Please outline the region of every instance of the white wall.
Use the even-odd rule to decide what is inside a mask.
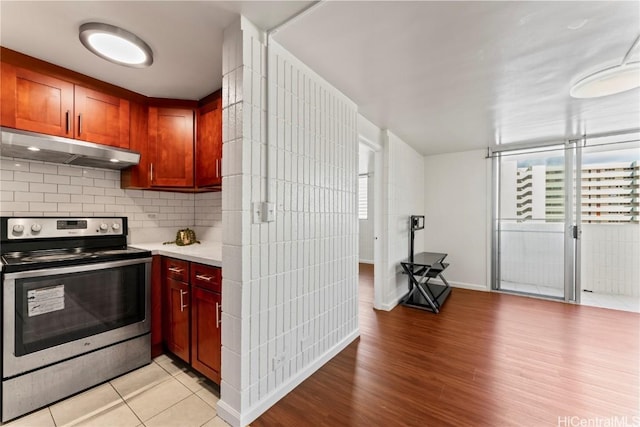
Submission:
[[[359,262],[368,263],[372,264],[374,261],[374,216],[373,205],[375,196],[374,191],[374,152],[361,143],[359,150],[359,174],[369,173],[369,178],[367,179],[368,205],[368,215],[367,219],[359,219]]]
[[[426,251],[447,253],[450,266],[445,272],[445,276],[451,285],[485,290],[490,288],[488,277],[490,262],[488,225],[489,221],[491,199],[490,178],[490,161],[485,159],[486,150],[474,150],[463,152],[428,156],[424,157],[424,172],[425,216],[424,247]]]
[[[382,261],[382,303],[380,308],[388,310],[392,309],[408,291],[408,285],[407,276],[402,274],[400,262],[408,257],[409,249],[409,216],[424,214],[425,204],[425,192],[423,186],[425,179],[423,157],[411,147],[391,132],[386,132],[387,140],[384,145],[384,165],[383,169],[385,186],[383,193],[384,229],[382,233],[385,237]],[[418,233],[415,244],[415,252],[423,251],[424,244]]]
[[[130,244],[154,241],[173,240],[178,229],[188,227],[195,227],[199,239],[205,238],[219,240],[222,220],[221,207],[221,193],[209,193],[195,194],[141,190],[125,190],[120,188],[120,171],[57,164],[2,157],[0,161],[0,215],[8,216],[126,216],[128,220]]]
[[[225,30],[223,49],[223,202],[223,294],[221,399],[218,403],[218,413],[233,426],[247,425],[358,336],[357,275],[357,173],[358,141],[355,105],[278,45],[270,42],[269,68],[270,94],[268,103],[270,148],[265,145],[265,52],[263,36],[251,23],[243,18]],[[267,168],[271,183],[269,199],[276,205],[276,221],[268,223],[253,223],[251,205],[264,200]],[[284,358],[282,366],[274,366],[274,358]]]

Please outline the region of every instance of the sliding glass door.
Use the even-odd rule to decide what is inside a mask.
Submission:
[[[498,290],[533,295],[603,307],[634,311],[640,311],[640,234],[640,134],[625,134],[621,135],[577,140],[558,145],[521,149],[502,150],[493,154],[494,201],[493,220],[493,288]]]
[[[559,299],[573,298],[573,292],[565,286],[567,280],[573,283],[573,268],[575,260],[575,245],[573,237],[573,186],[565,183],[571,183],[574,169],[574,153],[571,144],[498,153],[494,160],[494,176],[496,180],[496,200],[494,214],[494,289]]]

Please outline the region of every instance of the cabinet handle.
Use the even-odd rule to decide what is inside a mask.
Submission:
[[[184,296],[188,294],[188,292],[181,290],[180,291],[180,305],[181,303],[180,311],[183,312],[185,308],[186,308],[189,306],[184,304]]]
[[[82,116],[81,112],[78,116],[78,135],[81,135],[82,133]]]
[[[184,269],[177,267],[169,267],[168,270],[174,273],[181,273],[185,270]]]
[[[216,159],[216,177],[220,177],[219,170],[219,159]]]
[[[70,118],[71,120],[70,112],[68,109],[66,112],[66,133],[69,133],[71,129],[71,125]]]
[[[153,163],[151,163],[150,166],[150,182],[153,183]]]
[[[221,322],[220,316],[221,306],[217,301],[216,303],[216,324],[217,328],[220,328]]]
[[[196,279],[203,280],[209,282],[214,278],[212,276],[208,276],[196,274]]]

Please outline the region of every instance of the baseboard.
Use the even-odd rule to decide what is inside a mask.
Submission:
[[[491,290],[482,285],[470,283],[460,282],[455,281],[447,280],[450,286],[456,288],[460,288],[479,291],[483,291],[487,292]],[[430,280],[432,282],[444,285],[444,283],[438,278]]]
[[[241,427],[240,422],[240,414],[234,409],[229,406],[225,401],[219,400],[216,406],[217,413],[225,422],[233,427]]]
[[[359,329],[356,329],[332,348],[327,351],[313,362],[304,368],[294,376],[290,378],[268,396],[249,409],[242,415],[228,405],[224,401],[219,400],[217,405],[218,415],[233,427],[241,427],[246,426],[256,419],[277,402],[314,373],[326,363],[347,347],[354,340],[359,337]]]
[[[407,287],[405,286],[399,290],[399,294],[397,295],[390,301],[383,303],[380,309],[386,311],[390,311],[397,306],[408,291]]]

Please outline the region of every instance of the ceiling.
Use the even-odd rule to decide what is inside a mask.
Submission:
[[[570,84],[601,67],[619,64],[639,32],[640,2],[485,2],[481,1],[435,2],[326,1],[315,5],[280,29],[273,38],[354,101],[362,115],[383,129],[388,129],[423,154],[453,152],[485,147],[499,141],[504,143],[569,137],[585,132],[592,134],[640,127],[640,91],[636,90],[588,101],[569,98]],[[100,1],[38,2],[1,0],[0,5],[0,41],[1,45],[149,96],[188,99],[199,99],[221,87],[222,31],[242,13],[262,29],[273,28],[314,2],[268,1],[238,2],[191,1]],[[110,64],[85,50],[78,40],[77,27],[90,20],[112,24],[134,32],[151,46],[156,56],[153,66],[147,69],[130,69]],[[632,56],[632,62],[640,58],[637,50]]]
[[[240,13],[262,28],[269,30],[307,6],[311,2],[259,1],[239,2],[227,1],[13,1],[1,0],[0,5],[0,45],[151,97],[198,100],[222,87],[222,52],[223,30],[239,17]],[[81,24],[96,21],[118,26],[132,32],[144,40],[154,51],[154,64],[145,69],[127,68],[113,64],[94,55],[81,45],[77,31]]]

